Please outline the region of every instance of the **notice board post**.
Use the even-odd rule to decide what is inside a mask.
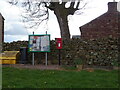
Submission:
[[[45,54],[46,65],[47,67],[48,62],[47,55],[47,51]],[[47,32],[46,30],[46,34],[47,36]]]
[[[32,64],[34,67],[34,52],[32,52]],[[33,34],[34,36],[34,31]],[[34,44],[34,41],[33,42]]]

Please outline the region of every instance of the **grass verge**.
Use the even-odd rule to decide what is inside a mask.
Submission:
[[[3,67],[2,78],[3,82],[2,83],[3,88],[117,88],[119,87],[118,80],[118,71],[116,70],[110,71],[96,70],[93,72],[88,72],[83,70],[81,71],[66,71],[48,70],[37,70],[25,69],[21,69],[9,67]]]

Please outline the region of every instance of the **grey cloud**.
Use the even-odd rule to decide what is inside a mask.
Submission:
[[[5,35],[28,35],[27,30],[20,24],[11,24],[11,25],[10,29],[9,26],[6,32],[5,30]]]

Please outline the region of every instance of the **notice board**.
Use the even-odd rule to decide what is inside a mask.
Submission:
[[[29,35],[29,47],[28,45],[29,49],[28,48],[29,51],[30,52],[50,52],[50,34],[44,34],[40,35]]]

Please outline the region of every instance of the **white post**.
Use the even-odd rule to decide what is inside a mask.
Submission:
[[[46,65],[47,67],[47,62],[48,64],[47,59],[47,51],[45,57],[46,61]]]
[[[46,67],[48,63],[47,60],[47,51],[45,56],[46,60]],[[46,30],[46,34],[47,36],[47,32]]]
[[[34,53],[33,51],[32,58],[32,64],[34,67]]]
[[[33,51],[32,58],[32,64],[34,67],[34,53]],[[34,36],[34,32],[33,30],[33,34]]]

